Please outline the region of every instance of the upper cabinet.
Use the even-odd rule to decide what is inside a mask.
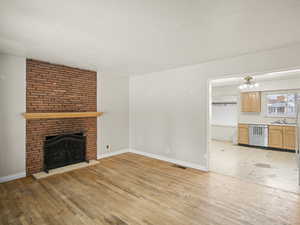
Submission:
[[[241,95],[241,111],[244,112],[261,112],[261,93],[259,92],[242,92]]]

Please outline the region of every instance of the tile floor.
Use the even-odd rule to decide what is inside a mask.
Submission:
[[[230,142],[216,141],[211,141],[210,156],[210,170],[222,174],[240,178],[259,184],[265,185],[293,192],[300,193],[300,186],[298,186],[298,173],[297,158],[295,153],[267,150],[256,148],[234,145]]]

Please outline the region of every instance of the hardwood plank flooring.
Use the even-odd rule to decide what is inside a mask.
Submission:
[[[300,195],[260,185],[245,182],[234,178],[213,173],[207,173],[191,169],[178,168],[169,163],[129,153],[107,158],[101,159],[99,164],[38,180],[35,180],[31,177],[0,184],[0,224],[6,225],[11,224],[62,225],[93,224],[116,225],[199,225],[291,225],[300,225]]]

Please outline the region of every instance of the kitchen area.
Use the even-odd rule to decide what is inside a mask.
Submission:
[[[238,143],[245,145],[269,148],[274,150],[295,152],[296,146],[296,108],[297,90],[291,90],[291,93],[286,93],[282,92],[280,93],[276,92],[276,94],[268,92],[267,93],[258,91],[252,92],[245,92],[241,93],[241,109],[240,120],[238,126]],[[261,105],[266,105],[265,112],[263,113],[262,118],[260,118],[262,112]],[[285,108],[288,104],[289,115],[286,115]],[[246,121],[259,121],[257,122],[248,122]],[[253,113],[250,115],[246,113],[248,113]],[[253,117],[250,120],[249,117]]]
[[[212,109],[210,153],[210,169],[215,172],[239,178],[255,183],[263,184],[268,186],[295,192],[300,193],[299,182],[299,172],[298,165],[299,161],[298,146],[298,96],[300,96],[300,76],[288,76],[276,77],[266,76],[256,77],[246,76],[235,81],[231,80],[227,82],[215,82],[212,86],[212,101],[211,105]]]

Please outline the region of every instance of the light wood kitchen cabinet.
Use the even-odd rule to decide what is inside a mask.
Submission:
[[[286,126],[288,127],[283,127],[283,148],[286,149],[291,150],[295,150],[296,146],[296,127]]]
[[[242,93],[241,94],[241,111],[244,112],[261,112],[261,93],[259,92],[244,92]]]
[[[241,144],[249,144],[249,129],[248,124],[239,124],[238,129],[238,143]]]
[[[268,143],[268,147],[279,148],[283,148],[283,127],[281,126],[269,126],[269,134]]]
[[[250,110],[250,103],[249,105],[250,101],[249,94],[247,93],[241,93],[241,111],[244,112],[249,112]]]
[[[296,148],[296,134],[297,128],[293,126],[275,125],[269,125],[268,128],[268,147],[275,148],[291,150],[295,150]],[[238,143],[240,144],[244,144],[249,145],[249,124],[239,124],[238,127]]]
[[[285,149],[291,150],[295,150],[296,144],[296,127],[290,126],[269,126],[269,147]]]

